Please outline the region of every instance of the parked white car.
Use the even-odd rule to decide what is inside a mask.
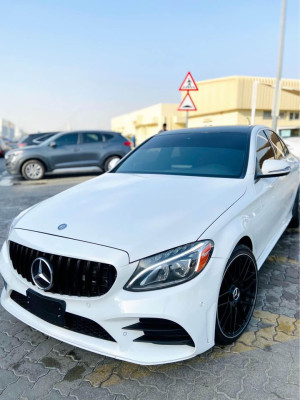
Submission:
[[[97,353],[140,364],[157,364],[177,361],[192,357],[207,350],[216,343],[230,344],[243,333],[251,318],[257,295],[258,271],[283,232],[290,223],[295,226],[299,223],[298,206],[299,164],[277,135],[264,126],[236,126],[180,130],[160,133],[131,152],[112,170],[104,175],[74,187],[22,212],[13,222],[0,256],[0,271],[5,281],[1,302],[4,308],[23,322],[44,333],[71,344]]]

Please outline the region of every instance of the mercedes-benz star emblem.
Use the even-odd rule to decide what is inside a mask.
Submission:
[[[31,268],[31,275],[34,282],[37,287],[43,290],[50,290],[53,285],[53,270],[51,264],[45,259],[41,257],[37,257],[32,263]]]
[[[240,296],[240,292],[239,288],[235,287],[235,290],[234,288],[232,295],[233,293],[233,300],[236,301],[238,300]]]
[[[58,226],[58,230],[62,230],[66,228],[67,226],[67,224],[63,223],[65,224],[62,224]]]

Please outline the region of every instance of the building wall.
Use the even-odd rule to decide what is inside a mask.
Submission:
[[[246,125],[251,123],[252,91],[254,82],[258,80],[255,122],[255,124],[263,124],[271,126],[272,122],[271,116],[264,115],[264,111],[271,113],[274,92],[275,78],[249,77],[244,77],[235,76],[205,81],[196,82],[198,88],[198,92],[190,92],[197,108],[197,111],[189,113],[189,127],[197,127],[213,125]],[[283,79],[280,100],[280,110],[283,115],[278,121],[278,127],[285,126],[295,127],[299,126],[300,120],[289,118],[291,112],[295,113],[299,113],[300,107],[300,80],[290,79]]]
[[[268,126],[272,125],[271,112],[274,92],[275,78],[233,76],[196,82],[199,91],[190,93],[197,108],[195,112],[189,112],[188,127],[231,125],[250,125],[251,119],[252,93],[254,82],[258,80],[255,124],[263,124]],[[135,135],[137,144],[154,135],[161,129],[163,123],[166,122],[169,130],[183,128],[185,124],[185,112],[177,111],[179,104],[157,104],[152,106],[113,118],[111,122],[111,128],[129,137]],[[280,100],[281,117],[278,121],[278,127],[293,128],[299,127],[300,123],[299,115],[300,105],[300,80],[292,79],[283,79]],[[290,113],[298,114],[298,119],[290,119]],[[181,96],[186,96],[184,91]]]
[[[167,123],[168,130],[182,128],[185,122],[183,114],[177,111],[178,105],[174,104],[157,104],[152,106],[113,118],[111,121],[111,128],[113,131],[117,131],[130,138],[134,135],[136,138],[136,143],[139,144],[148,138],[158,133],[162,128],[163,123]]]

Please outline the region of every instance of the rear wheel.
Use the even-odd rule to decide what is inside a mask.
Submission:
[[[21,170],[23,177],[27,180],[38,180],[43,178],[45,172],[45,168],[43,164],[38,160],[29,160],[24,163]]]
[[[300,227],[299,226],[299,188],[298,190],[295,201],[292,212],[292,218],[290,222],[289,227],[294,228]]]
[[[258,273],[255,259],[249,248],[243,245],[239,245],[233,252],[227,264],[224,274],[219,294],[216,323],[215,338],[216,343],[221,344],[229,344],[234,342],[245,330],[252,316],[257,296],[258,280]]]
[[[110,157],[105,161],[104,166],[104,171],[106,172],[110,170],[118,163],[121,158],[120,156],[112,156]]]

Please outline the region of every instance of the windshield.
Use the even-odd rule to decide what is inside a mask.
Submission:
[[[248,153],[250,134],[243,132],[193,132],[191,133],[172,133],[161,135],[157,135],[146,142],[129,156],[119,163],[118,166],[111,172],[118,173],[161,174],[183,175],[232,178],[243,178],[246,172],[248,157]]]

